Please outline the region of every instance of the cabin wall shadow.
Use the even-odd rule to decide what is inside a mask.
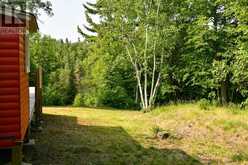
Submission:
[[[120,164],[129,165],[140,165],[138,164],[147,165],[153,164],[170,165],[185,165],[190,164],[195,165],[201,165],[202,163],[180,149],[167,149],[145,148],[141,145],[121,127],[95,126],[91,123],[88,123],[75,117],[51,115],[44,115],[45,122],[43,126],[44,130],[40,133],[33,134],[33,137],[37,140],[36,145],[32,148],[25,149],[26,161],[31,162],[35,165],[46,164],[58,164],[62,165],[73,164],[90,164],[111,164],[116,165]]]

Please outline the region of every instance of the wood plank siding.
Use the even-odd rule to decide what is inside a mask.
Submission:
[[[29,90],[28,75],[26,71],[25,58],[25,35],[21,34],[2,34],[0,37],[0,148],[6,147],[14,145],[13,141],[20,141],[24,140],[25,135],[28,128],[29,122]]]
[[[0,139],[6,139],[10,138],[19,139],[21,138],[20,125],[20,96],[19,83],[20,79],[19,68],[19,34],[1,34],[0,37]],[[11,145],[12,141],[1,140],[0,143],[1,147],[3,146]]]
[[[26,70],[26,66],[25,45],[25,35],[20,34],[19,43],[19,60],[20,64],[19,66],[20,72],[19,70],[20,76],[20,107],[21,115],[20,113],[21,123],[21,139],[23,140],[24,138],[29,125],[29,81],[28,74]]]
[[[26,34],[38,31],[38,25],[36,19],[34,15],[23,11],[15,10],[12,8],[2,7],[0,15],[0,149],[5,148],[14,148],[23,142],[28,129],[30,123],[29,116],[29,81],[28,72],[26,69],[27,56],[28,44]]]

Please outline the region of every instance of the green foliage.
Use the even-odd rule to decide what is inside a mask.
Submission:
[[[208,110],[211,108],[208,106],[212,105],[209,103],[211,102],[206,99],[201,99],[198,103],[199,106],[201,110]]]
[[[240,104],[240,108],[245,109],[247,109],[248,107],[248,99],[245,100],[245,101]]]
[[[87,48],[87,43],[71,43],[62,41],[58,41],[48,36],[41,37],[39,33],[31,36],[30,40],[31,51],[30,49],[31,57],[31,73],[34,73],[37,67],[42,66],[44,73],[44,79],[43,77],[44,89],[43,91],[44,95],[44,105],[72,105],[74,101],[75,95],[79,92],[81,88],[82,70],[82,66],[81,61],[85,56],[87,51],[86,46]],[[31,74],[31,85],[34,85],[34,78]]]
[[[71,105],[75,95],[75,91],[73,83],[71,79],[72,77],[70,70],[66,69],[59,69],[55,72],[52,72],[49,77],[48,82],[49,80],[49,83],[45,91],[45,97],[44,101],[46,105]]]
[[[82,94],[77,94],[75,97],[73,104],[74,107],[80,107],[84,106],[84,96],[83,98]]]
[[[147,91],[147,99],[154,95],[154,99],[151,100],[151,107],[172,102],[187,102],[201,100],[198,105],[203,109],[208,109],[210,102],[201,98],[206,98],[217,105],[232,102],[245,108],[247,104],[248,92],[248,30],[247,25],[248,21],[247,4],[245,0],[240,1],[222,0],[200,1],[176,0],[160,0],[156,1],[144,0],[111,0],[101,0],[94,4],[90,3],[84,4],[88,26],[82,30],[79,26],[77,31],[85,37],[84,42],[74,43],[58,41],[46,36],[34,35],[31,39],[32,68],[36,69],[39,65],[43,66],[45,73],[44,81],[45,85],[44,92],[46,97],[44,101],[46,105],[60,105],[75,104],[75,106],[108,106],[118,108],[143,108],[141,92]],[[157,90],[153,94],[154,83],[159,78]],[[95,22],[93,16],[98,16],[101,21]],[[140,85],[143,90],[138,90]],[[129,56],[133,57],[133,63]]]

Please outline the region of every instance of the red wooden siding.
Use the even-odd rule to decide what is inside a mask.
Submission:
[[[23,141],[29,124],[29,91],[28,74],[26,73],[25,62],[25,37],[24,33],[28,30],[31,32],[35,32],[39,29],[34,15],[23,12],[20,13],[28,16],[24,18],[22,18],[16,15],[12,16],[11,14],[0,14],[0,26],[1,30],[0,37],[0,148],[6,148],[16,146],[15,142]],[[13,11],[10,9],[6,9],[7,13]]]
[[[19,92],[20,94],[19,81],[20,83],[19,74],[19,38],[18,34],[4,34],[0,35],[0,147],[4,147],[13,144],[9,141],[1,140],[3,138],[13,138],[17,139],[17,140],[21,138],[20,129],[20,97]]]
[[[29,125],[29,88],[28,75],[26,71],[26,67],[25,52],[25,37],[24,35],[20,35],[19,44],[19,59],[20,63],[19,67],[20,71],[20,110],[21,114],[20,119],[21,117],[21,139],[23,140],[25,136],[27,129]]]

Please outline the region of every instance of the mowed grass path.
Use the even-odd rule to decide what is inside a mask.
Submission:
[[[28,151],[29,159],[33,164],[70,165],[88,165],[104,165],[120,165],[164,165],[211,164],[248,164],[248,113],[229,109],[219,108],[211,108],[208,111],[200,110],[197,105],[187,104],[188,105],[169,106],[158,109],[150,113],[144,113],[137,111],[95,109],[83,108],[56,108],[54,107],[44,108],[44,117],[43,132],[34,134],[37,145],[30,151]],[[165,140],[161,140],[154,138],[152,130],[158,127],[171,133],[173,136]]]

